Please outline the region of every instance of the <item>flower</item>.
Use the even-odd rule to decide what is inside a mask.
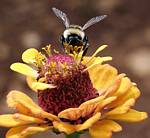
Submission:
[[[11,127],[11,129],[6,133],[6,138],[24,138],[29,135],[51,129],[55,132],[64,133],[69,136],[74,133],[88,130],[92,138],[110,138],[113,132],[118,132],[122,130],[122,127],[115,121],[136,122],[141,121],[147,118],[147,113],[138,111],[132,109],[136,99],[140,96],[140,92],[135,83],[132,83],[130,79],[124,74],[118,74],[118,72],[115,68],[108,64],[102,64],[103,62],[111,60],[111,57],[97,57],[95,56],[107,46],[103,45],[97,49],[97,51],[90,57],[86,56],[82,56],[83,52],[82,49],[78,52],[76,51],[72,54],[67,54],[67,55],[56,52],[53,55],[49,46],[43,48],[46,52],[48,56],[45,55],[33,48],[31,48],[25,51],[22,56],[22,60],[28,64],[20,63],[15,63],[11,65],[11,69],[27,76],[27,82],[30,88],[37,93],[38,99],[38,105],[33,102],[28,96],[21,92],[14,90],[9,93],[7,97],[7,103],[9,107],[16,109],[19,113],[12,114],[0,115],[0,126]],[[32,68],[28,65],[34,66]]]

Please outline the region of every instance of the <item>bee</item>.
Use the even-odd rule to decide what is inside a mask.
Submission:
[[[69,48],[69,53],[73,53],[76,48],[76,52],[80,52],[80,50],[83,50],[83,55],[85,55],[87,51],[89,46],[88,39],[88,38],[84,31],[91,26],[101,21],[107,17],[107,15],[97,16],[92,18],[86,22],[83,26],[84,27],[82,27],[78,25],[74,25],[70,24],[70,22],[66,14],[63,12],[55,8],[52,8],[52,9],[54,13],[58,18],[62,20],[63,24],[65,25],[65,29],[60,39],[63,47],[66,53],[68,53],[68,48]],[[70,46],[72,46],[72,47],[68,47]]]

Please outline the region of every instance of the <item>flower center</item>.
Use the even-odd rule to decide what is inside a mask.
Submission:
[[[73,108],[77,107],[81,104],[86,101],[94,98],[98,96],[97,92],[96,94],[96,89],[94,88],[90,79],[89,74],[87,71],[82,72],[86,67],[86,66],[80,63],[79,65],[76,63],[73,57],[67,55],[55,54],[57,55],[50,56],[47,61],[45,65],[41,68],[39,72],[40,74],[39,78],[45,76],[46,80],[46,83],[53,84],[57,86],[56,88],[43,90],[39,90],[38,93],[38,102],[41,107],[46,111],[52,113],[56,115],[63,110],[69,108]]]

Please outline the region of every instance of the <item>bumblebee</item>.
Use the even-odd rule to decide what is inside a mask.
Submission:
[[[53,11],[56,16],[63,21],[64,26],[65,24],[65,28],[66,28],[61,36],[61,42],[63,46],[66,53],[73,53],[75,49],[76,52],[80,52],[80,50],[83,50],[83,55],[85,55],[87,51],[89,46],[88,39],[88,38],[84,31],[89,27],[101,21],[107,17],[107,15],[105,15],[94,17],[87,21],[83,27],[82,27],[78,25],[70,25],[70,22],[66,14],[63,12],[55,8],[52,8]]]

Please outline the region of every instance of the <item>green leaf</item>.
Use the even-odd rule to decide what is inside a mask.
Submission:
[[[69,135],[65,135],[67,136],[64,138],[80,138],[80,135],[83,133],[80,132],[76,132]]]

